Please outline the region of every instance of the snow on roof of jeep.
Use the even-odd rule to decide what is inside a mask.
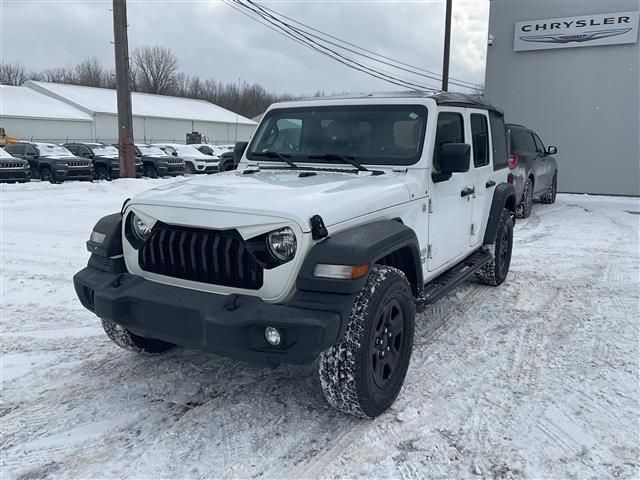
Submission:
[[[497,107],[487,102],[482,96],[450,92],[416,91],[400,91],[396,92],[358,93],[320,97],[314,97],[291,101],[293,102],[315,101],[320,102],[324,100],[356,99],[395,98],[431,98],[439,105],[463,106],[491,110],[503,115],[503,111]],[[281,102],[285,105],[289,102]]]

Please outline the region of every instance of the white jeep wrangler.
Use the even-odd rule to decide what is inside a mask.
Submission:
[[[348,414],[374,418],[392,405],[402,386],[411,356],[416,312],[474,273],[480,281],[499,286],[506,278],[510,263],[516,200],[513,186],[507,183],[507,146],[502,112],[477,99],[457,94],[419,94],[370,95],[275,104],[267,111],[250,143],[235,146],[240,162],[238,171],[187,180],[156,188],[126,202],[121,211],[98,221],[87,244],[91,255],[88,266],[74,276],[74,286],[82,304],[101,318],[106,333],[119,346],[139,352],[162,352],[177,344],[273,366],[283,363],[309,364],[319,357],[320,384],[329,403]]]

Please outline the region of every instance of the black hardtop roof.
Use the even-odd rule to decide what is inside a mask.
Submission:
[[[439,105],[444,105],[466,107],[476,108],[495,111],[503,116],[503,111],[485,100],[482,96],[469,94],[450,92],[409,91],[399,91],[397,92],[386,92],[372,93],[350,94],[320,97],[307,98],[302,100],[313,101],[347,99],[386,98],[431,98]]]

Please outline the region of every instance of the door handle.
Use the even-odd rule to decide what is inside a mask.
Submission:
[[[475,192],[474,188],[470,187],[467,187],[461,191],[461,197],[465,197],[471,195]]]
[[[485,187],[488,188],[494,187],[496,184],[496,182],[492,180],[486,182]]]

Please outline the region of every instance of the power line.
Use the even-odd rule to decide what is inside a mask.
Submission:
[[[290,21],[318,33],[323,36],[343,43],[352,47],[393,63],[397,65],[390,65],[395,67],[417,75],[421,75],[434,80],[441,81],[441,74],[404,62],[392,58],[378,53],[348,41],[322,31],[300,21],[287,16],[261,4],[261,8]],[[462,87],[471,88],[477,88],[481,85],[453,77],[449,77],[451,83]],[[322,40],[346,50],[353,51],[334,43]],[[389,65],[389,63],[374,59],[376,61]],[[309,35],[322,39],[321,37],[309,33]],[[398,67],[398,64],[409,69]],[[427,76],[417,72],[424,72]],[[353,52],[360,55],[364,55],[357,52]]]
[[[251,11],[254,15],[258,15],[267,22],[280,30],[287,36],[294,39],[308,47],[345,65],[391,83],[414,90],[437,90],[434,88],[430,87],[397,77],[392,74],[374,68],[359,62],[315,41],[307,35],[307,33],[275,17],[269,13],[263,10],[251,0],[247,0],[248,5],[238,0],[231,0],[237,5]]]

